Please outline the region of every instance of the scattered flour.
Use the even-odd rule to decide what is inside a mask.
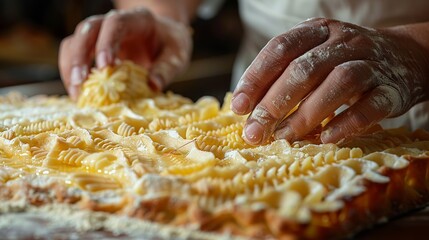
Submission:
[[[0,205],[0,231],[2,237],[19,239],[26,238],[49,239],[54,235],[59,238],[73,239],[86,238],[109,238],[122,237],[128,239],[233,239],[241,239],[224,234],[205,233],[195,230],[187,229],[179,227],[169,226],[127,217],[98,212],[85,211],[72,206],[59,204],[46,205],[39,208],[31,206],[22,201],[14,202],[2,202]]]

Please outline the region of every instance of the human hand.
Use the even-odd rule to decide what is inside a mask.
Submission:
[[[394,29],[374,30],[334,20],[322,19],[311,19],[300,24],[284,34],[273,38],[261,51],[243,75],[234,92],[231,108],[235,113],[243,115],[251,112],[243,132],[244,138],[248,143],[255,145],[264,144],[273,134],[276,139],[298,140],[318,126],[327,117],[344,104],[352,104],[349,108],[332,119],[325,127],[321,134],[321,142],[337,142],[347,137],[362,133],[384,118],[397,116],[405,112],[413,105],[428,98],[428,76],[427,72],[428,60],[421,46],[405,35],[398,34]],[[298,104],[299,108],[285,119],[286,114]]]
[[[152,88],[158,91],[170,83],[173,77],[185,68],[189,61],[192,45],[191,33],[184,24],[176,22],[164,17],[154,15],[144,8],[132,10],[124,10],[112,11],[105,15],[94,16],[84,20],[77,26],[74,33],[62,41],[60,49],[59,60],[60,72],[64,83],[71,97],[76,100],[79,94],[81,86],[86,78],[94,60],[98,69],[109,65],[113,65],[118,60],[127,59],[143,66],[149,71],[149,82]]]

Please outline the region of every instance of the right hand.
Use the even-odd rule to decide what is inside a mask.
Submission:
[[[289,31],[273,38],[261,51],[243,75],[234,92],[231,105],[233,111],[240,115],[250,114],[243,131],[246,142],[253,145],[265,144],[273,135],[275,139],[285,139],[291,142],[301,139],[311,132],[318,129],[322,121],[333,114],[340,107],[346,104],[351,106],[334,117],[324,128],[320,138],[323,143],[337,143],[352,136],[365,133],[383,119],[399,116],[416,104],[429,99],[429,72],[427,68],[429,61],[429,54],[425,47],[415,40],[425,35],[426,24],[417,28],[409,25],[381,29],[371,29],[332,19],[317,18],[305,21]],[[288,113],[299,103],[298,109],[288,116]]]
[[[83,20],[76,28],[74,33],[63,40],[61,44],[59,56],[59,64],[61,76],[71,98],[76,100],[79,95],[81,87],[95,59],[97,69],[116,64],[116,60],[130,60],[146,68],[149,73],[149,83],[154,90],[159,91],[166,87],[176,75],[186,67],[190,59],[192,44],[191,33],[184,24],[175,22],[167,18],[154,15],[144,8],[132,10],[113,10],[105,15],[98,15]]]

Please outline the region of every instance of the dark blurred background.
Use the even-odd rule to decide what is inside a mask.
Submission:
[[[9,91],[11,86],[21,86],[26,83],[25,88],[34,88],[25,92],[46,93],[63,93],[64,91],[59,83],[60,78],[57,63],[58,49],[61,39],[71,34],[78,23],[85,18],[92,15],[106,13],[113,7],[112,1],[104,0],[93,0],[89,1],[79,0],[44,0],[40,1],[28,0],[0,0],[0,94]],[[194,49],[192,62],[188,70],[176,79],[178,80],[167,89],[195,99],[208,94],[221,99],[229,89],[231,69],[242,34],[242,28],[238,16],[237,1],[225,1],[217,14],[211,19],[198,18],[193,22],[194,34]],[[37,88],[43,86],[41,91]],[[20,89],[16,87],[12,89]]]

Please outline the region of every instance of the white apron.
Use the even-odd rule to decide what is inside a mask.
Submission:
[[[245,36],[234,67],[231,88],[233,89],[241,76],[247,67],[269,40],[273,37],[283,33],[297,24],[309,18],[318,17],[330,18],[352,23],[363,26],[372,27],[386,27],[411,23],[429,21],[429,0],[319,0],[240,0],[240,13],[245,30]],[[403,126],[407,126],[411,129],[422,128],[429,130],[429,102],[424,102],[415,106],[407,113],[397,118],[387,119],[381,123],[383,127],[387,128]]]

